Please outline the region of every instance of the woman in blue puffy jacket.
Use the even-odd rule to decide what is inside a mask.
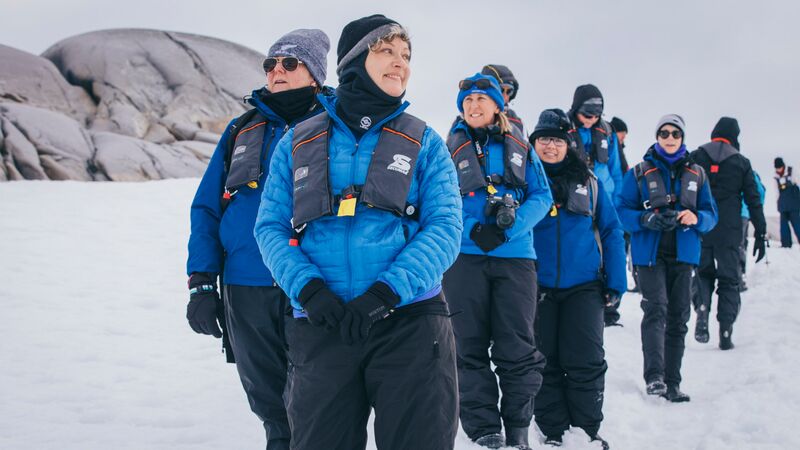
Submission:
[[[456,258],[461,230],[461,204],[455,172],[444,142],[425,122],[404,112],[409,103],[402,101],[410,74],[411,47],[405,28],[380,14],[353,21],[344,28],[337,47],[339,85],[335,96],[320,98],[325,112],[294,127],[276,147],[254,232],[266,265],[292,302],[293,314],[286,327],[290,373],[287,407],[294,449],[365,449],[367,440],[366,426],[372,407],[375,412],[375,437],[378,449],[452,449],[457,431],[457,388],[454,338],[448,309],[441,293],[441,276]]]
[[[542,385],[535,402],[535,419],[548,444],[560,445],[563,433],[571,426],[581,427],[593,439],[607,445],[597,434],[603,418],[602,410],[606,365],[603,346],[604,306],[617,306],[622,293],[626,290],[626,261],[623,231],[610,196],[587,166],[577,149],[569,149],[569,118],[560,108],[542,111],[530,140],[543,165],[549,180],[554,202],[549,214],[534,227],[534,239],[538,262],[539,299],[537,325],[537,343],[547,359]]]
[[[479,445],[495,449],[503,445],[528,448],[528,428],[533,414],[533,399],[540,386],[544,358],[536,349],[533,326],[536,306],[536,277],[532,227],[548,212],[552,200],[541,163],[519,131],[512,127],[502,110],[504,103],[499,85],[493,77],[476,74],[459,83],[457,106],[462,115],[451,130],[447,144],[456,167],[460,191],[463,198],[461,248],[458,258],[446,274],[444,282],[446,297],[454,313],[453,322],[457,345],[461,423],[467,435]],[[495,365],[502,397],[499,412],[497,380],[491,369],[488,351],[491,346],[491,360]],[[501,419],[507,436],[502,435]]]

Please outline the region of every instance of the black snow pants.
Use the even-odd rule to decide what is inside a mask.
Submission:
[[[535,421],[542,432],[547,436],[559,436],[572,425],[582,428],[591,436],[596,436],[603,418],[602,412],[605,378],[607,367],[603,346],[604,335],[602,286],[600,282],[592,282],[565,289],[548,289],[540,287],[537,324],[537,343],[548,361],[543,373],[542,386],[535,400]]]
[[[647,383],[662,377],[668,385],[679,386],[681,381],[680,369],[685,347],[685,336],[688,330],[687,323],[690,317],[691,306],[691,289],[694,266],[679,262],[673,258],[663,258],[659,256],[654,266],[636,266],[642,295],[641,307],[644,313],[641,325],[642,348],[644,359],[644,378]]]
[[[721,246],[703,246],[700,261],[697,299],[699,303],[693,306],[697,309],[704,305],[709,312],[716,280],[718,298],[717,319],[724,328],[734,324],[740,310],[741,302],[739,289],[740,275],[740,262],[738,245],[732,244]]]
[[[267,450],[289,450],[290,432],[284,400],[284,393],[287,377],[287,362],[284,329],[285,313],[287,305],[285,295],[281,289],[276,287],[259,287],[235,285],[224,285],[224,302],[226,310],[226,325],[238,372],[252,411],[262,420],[266,432]]]
[[[451,322],[443,304],[441,314],[432,314],[424,303],[444,300],[439,296],[433,299],[400,308],[391,316],[374,324],[365,341],[348,346],[342,342],[338,329],[330,331],[311,325],[306,318],[288,319],[286,332],[289,358],[291,362],[287,406],[292,432],[291,450],[365,450],[367,443],[367,425],[371,408],[375,412],[374,431],[378,450],[453,450],[458,426],[458,407],[455,344]]]
[[[444,275],[444,288],[452,313],[457,346],[461,425],[470,439],[474,440],[484,435],[501,432],[501,420],[506,427],[528,427],[533,416],[533,400],[541,385],[545,358],[536,348],[534,329],[536,309],[536,275],[534,259],[501,258],[478,255],[460,254],[452,267]],[[502,397],[498,411],[498,379]],[[490,360],[495,364],[496,377],[492,372]]]

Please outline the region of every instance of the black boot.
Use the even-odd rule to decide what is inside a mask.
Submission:
[[[531,450],[528,439],[528,427],[505,427],[506,437],[505,446],[525,450]]]
[[[728,325],[720,324],[720,337],[719,348],[722,350],[729,350],[734,348],[734,345],[732,341],[732,325]]]
[[[592,435],[594,436],[590,436],[590,440],[593,442],[598,441],[601,445],[603,450],[609,450],[610,448],[609,443],[597,434]]]
[[[554,435],[552,436],[547,436],[544,442],[545,445],[547,445],[555,447],[559,447],[563,445],[562,435]]]
[[[501,433],[492,433],[483,436],[479,438],[474,441],[476,444],[484,447],[489,448],[495,449],[503,447],[505,444],[505,439]]]
[[[705,305],[700,305],[697,309],[697,318],[695,328],[695,338],[697,342],[702,343],[706,343],[710,340],[708,329],[708,322],[709,312]]]
[[[661,396],[673,403],[690,402],[690,396],[680,391],[679,386],[677,385],[672,385],[667,387],[667,392]]]
[[[656,378],[647,383],[646,387],[646,391],[648,395],[664,395],[667,391],[667,387],[662,378]]]

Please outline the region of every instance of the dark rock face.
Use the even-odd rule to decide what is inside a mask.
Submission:
[[[41,58],[0,44],[0,157],[0,181],[24,179],[53,179],[129,181],[201,176],[226,123],[247,109],[241,98],[266,83],[261,64],[264,55],[232,43],[197,35],[150,30],[121,29],[92,32],[63,40],[45,51]]]

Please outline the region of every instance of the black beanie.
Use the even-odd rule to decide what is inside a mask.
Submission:
[[[572,104],[570,110],[570,115],[575,115],[580,110],[582,105],[588,100],[592,99],[599,98],[601,102],[600,105],[602,110],[603,102],[603,97],[598,87],[591,84],[586,84],[577,87],[574,94]]]
[[[368,50],[370,45],[388,33],[392,26],[399,25],[397,22],[380,14],[377,14],[355,20],[347,24],[342,31],[337,48],[337,75],[341,76],[344,67],[354,60],[362,53]]]
[[[616,132],[628,132],[628,129],[626,123],[621,119],[617,117],[613,117],[610,123],[613,128]]]
[[[554,108],[544,110],[540,115],[533,132],[529,138],[529,142],[533,145],[535,140],[539,137],[545,137],[549,136],[563,139],[569,142],[569,137],[568,132],[571,127],[570,121],[562,109]]]
[[[783,157],[776,157],[774,161],[774,168],[777,169],[783,167],[785,167],[785,164],[782,158]]]
[[[737,149],[739,149],[738,137],[740,133],[740,130],[738,122],[735,118],[727,117],[721,117],[711,133],[711,139],[722,138],[728,141]]]
[[[507,66],[496,64],[488,64],[481,69],[481,74],[491,76],[498,80],[499,84],[508,84],[514,87],[513,93],[509,96],[509,100],[514,100],[519,89],[519,83],[511,71]]]

